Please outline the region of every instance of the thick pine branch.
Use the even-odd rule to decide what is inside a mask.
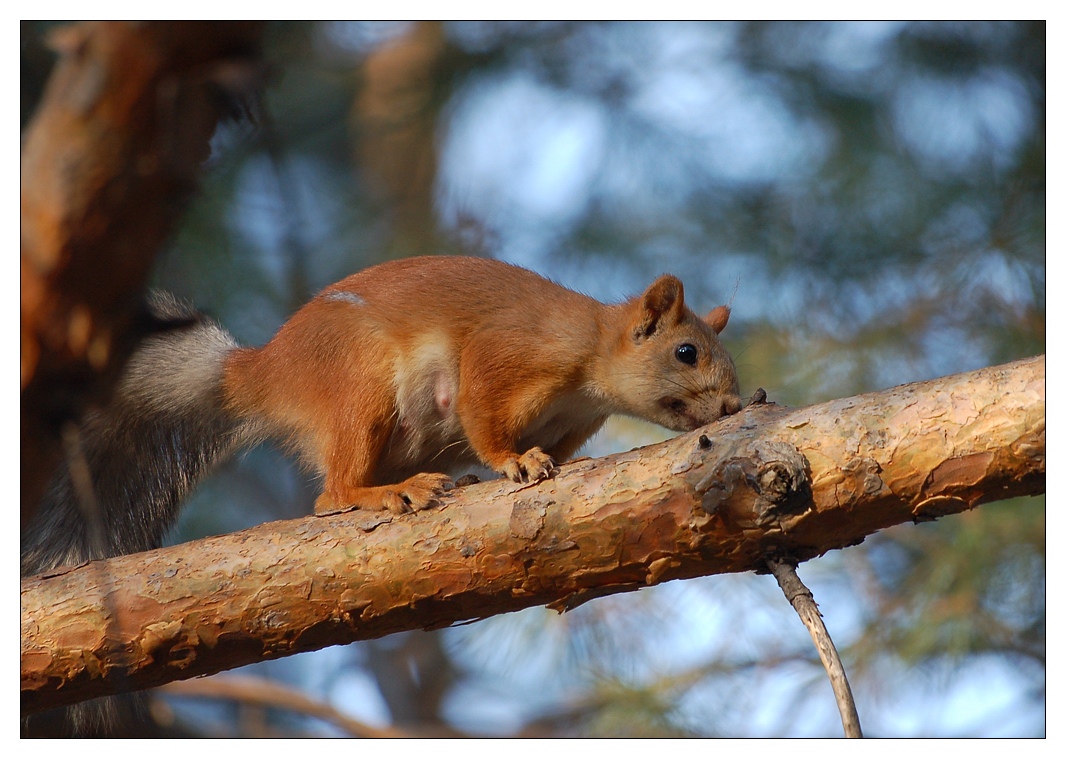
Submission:
[[[786,556],[801,561],[859,542],[879,529],[907,521],[922,522],[1004,498],[1044,492],[1044,356],[1000,366],[798,409],[760,405],[699,431],[651,447],[564,466],[554,479],[528,487],[498,480],[456,490],[439,509],[403,517],[363,512],[271,523],[242,532],[27,578],[21,584],[21,684],[23,713],[233,668],[244,664],[410,629],[431,628],[543,604],[563,611],[593,597],[695,576],[765,569],[767,558]]]

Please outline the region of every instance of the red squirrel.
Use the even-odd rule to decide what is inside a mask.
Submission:
[[[263,348],[241,348],[220,326],[164,294],[153,294],[149,308],[159,327],[131,357],[108,406],[86,416],[80,428],[101,522],[102,540],[90,541],[66,467],[58,473],[22,542],[22,574],[32,574],[60,565],[158,547],[189,490],[215,465],[240,448],[268,438],[282,441],[325,480],[314,510],[321,514],[357,508],[405,512],[429,508],[452,483],[446,473],[477,462],[520,483],[547,478],[615,413],[638,417],[680,432],[695,429],[741,408],[734,363],[717,338],[730,316],[724,305],[699,318],[685,305],[681,281],[662,275],[637,298],[609,306],[518,267],[490,259],[421,256],[367,268],[325,289],[296,313]]]
[[[425,256],[373,266],[325,289],[295,314],[263,348],[241,348],[220,326],[164,293],[152,293],[147,303],[152,330],[129,359],[109,403],[80,420],[80,450],[91,477],[92,493],[75,485],[66,465],[57,472],[20,544],[23,577],[64,565],[159,547],[189,491],[210,469],[240,449],[267,438],[281,440],[325,480],[314,510],[321,514],[358,508],[406,512],[431,507],[452,483],[446,473],[478,462],[518,482],[549,478],[613,413],[639,417],[678,431],[692,430],[741,409],[734,363],[717,338],[730,316],[722,305],[701,319],[685,306],[681,281],[662,275],[637,298],[608,306],[520,268],[489,259]],[[109,734],[123,709],[139,710],[138,702],[112,699],[75,705],[63,716],[72,734]],[[80,505],[96,504],[91,526]]]
[[[403,512],[429,507],[451,482],[446,473],[477,462],[520,483],[550,477],[558,462],[568,459],[615,413],[649,420],[676,431],[692,430],[741,408],[734,363],[717,338],[730,314],[723,305],[702,320],[685,306],[681,281],[670,275],[660,277],[638,298],[610,307],[518,267],[490,259],[455,257],[425,257],[394,261],[363,270],[327,288],[296,313],[264,348],[235,350],[225,361],[222,384],[226,406],[238,417],[256,418],[270,436],[284,438],[324,479],[324,490],[314,506],[318,514],[358,507]]]

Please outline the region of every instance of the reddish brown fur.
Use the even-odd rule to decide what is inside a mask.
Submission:
[[[294,315],[264,348],[235,351],[226,362],[224,390],[230,409],[259,421],[267,433],[282,437],[326,480],[315,511],[326,512],[354,507],[385,508],[399,512],[427,507],[448,483],[446,475],[426,474],[479,462],[518,481],[551,476],[555,462],[569,458],[614,413],[632,414],[677,429],[691,429],[739,409],[735,369],[716,337],[729,315],[716,308],[705,323],[684,306],[680,280],[661,276],[642,297],[611,307],[516,267],[484,258],[430,257],[399,260],[364,270],[326,289]],[[686,366],[673,357],[677,344],[694,344],[701,354],[697,366]]]

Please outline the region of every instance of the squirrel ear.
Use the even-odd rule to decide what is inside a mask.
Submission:
[[[727,324],[730,314],[730,308],[725,305],[720,305],[708,313],[703,319],[714,332],[720,334]]]
[[[675,323],[679,318],[684,306],[683,295],[683,286],[680,280],[671,275],[663,275],[653,282],[641,296],[638,307],[638,315],[633,332],[634,338],[638,340],[651,336],[659,327],[663,319],[673,315]]]

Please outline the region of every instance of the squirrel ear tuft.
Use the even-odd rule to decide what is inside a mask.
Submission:
[[[703,319],[715,333],[720,334],[727,324],[731,312],[729,307],[725,305],[720,305],[709,312]]]
[[[663,320],[673,316],[672,324],[679,320],[684,308],[683,286],[680,280],[671,275],[663,275],[653,282],[641,296],[638,307],[638,315],[633,332],[634,339],[640,340],[649,337],[663,324]]]

